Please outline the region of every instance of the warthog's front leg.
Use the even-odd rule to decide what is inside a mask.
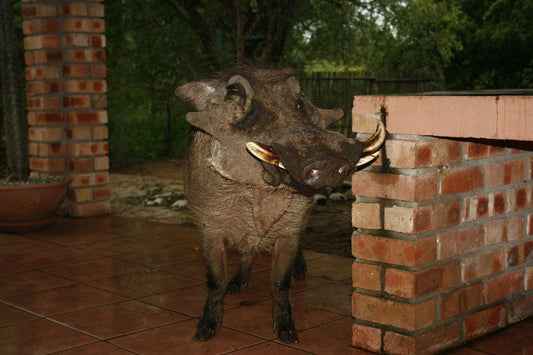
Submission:
[[[302,249],[300,246],[296,255],[294,264],[293,269],[293,275],[295,279],[301,281],[305,280],[306,273],[307,271],[307,267],[305,259],[303,255]]]
[[[273,328],[280,340],[286,343],[298,343],[298,338],[292,316],[290,301],[289,297],[292,278],[292,271],[297,251],[297,243],[289,238],[279,238],[276,243],[273,254],[273,260],[271,278],[271,290],[273,298]]]
[[[223,300],[225,291],[226,259],[226,252],[222,239],[218,239],[213,243],[206,246],[204,242],[204,258],[206,263],[207,273],[207,297],[203,314],[198,324],[194,340],[206,341],[215,335],[221,326],[223,314]]]

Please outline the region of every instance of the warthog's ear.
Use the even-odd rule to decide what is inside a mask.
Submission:
[[[175,91],[176,96],[177,96],[184,101],[189,103],[199,111],[204,111],[210,108],[213,102],[216,98],[217,80],[204,80],[202,81],[197,81],[185,84],[177,88]]]
[[[201,129],[209,134],[214,136],[220,128],[220,122],[217,122],[209,112],[188,112],[185,117],[188,122],[193,126],[197,127]]]
[[[344,112],[343,110],[338,108],[336,109],[322,109],[318,108],[321,118],[323,122],[323,128],[325,128],[331,124],[332,123],[339,120],[344,116]]]

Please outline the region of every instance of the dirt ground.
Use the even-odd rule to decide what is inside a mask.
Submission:
[[[136,218],[144,218],[163,223],[172,224],[191,224],[191,217],[189,209],[173,209],[168,207],[144,206],[144,197],[149,193],[155,191],[162,193],[182,191],[183,163],[179,160],[150,160],[127,167],[111,171],[111,204],[112,212],[119,215]],[[315,251],[336,255],[350,257],[352,252],[350,247],[352,230],[351,223],[351,202],[330,202],[325,205],[315,205],[310,216],[309,223],[304,235],[304,248]]]

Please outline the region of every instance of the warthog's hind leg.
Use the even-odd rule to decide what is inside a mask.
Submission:
[[[207,297],[203,314],[198,324],[194,340],[206,341],[215,335],[221,326],[223,314],[223,299],[225,291],[225,266],[226,252],[221,240],[220,245],[213,245],[205,249],[204,256],[207,267]]]
[[[241,255],[239,267],[236,273],[233,277],[229,283],[227,288],[227,292],[231,294],[240,291],[241,288],[246,288],[248,285],[250,279],[251,267],[253,260],[253,253],[245,253]]]
[[[307,271],[307,267],[306,262],[303,255],[302,248],[300,247],[296,255],[294,264],[293,269],[293,275],[295,279],[301,281],[305,280],[306,273]]]

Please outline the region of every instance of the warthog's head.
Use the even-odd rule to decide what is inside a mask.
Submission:
[[[191,82],[176,89],[176,95],[185,101],[190,103],[199,111],[187,113],[186,118],[190,123],[213,137],[215,141],[209,160],[212,167],[220,174],[230,179],[253,185],[267,184],[273,186],[284,184],[295,187],[317,189],[328,186],[337,186],[358,166],[371,161],[377,154],[385,138],[385,129],[379,121],[376,133],[365,142],[346,138],[341,134],[326,130],[327,125],[343,117],[342,109],[322,109],[315,107],[305,96],[291,69],[276,70],[239,67],[233,71],[222,74],[219,79]]]

